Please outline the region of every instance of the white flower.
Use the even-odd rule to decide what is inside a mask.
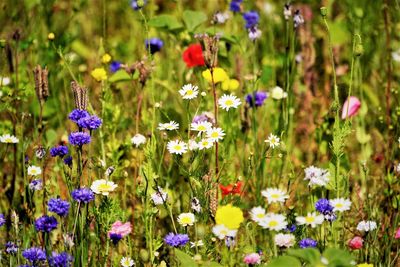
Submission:
[[[281,87],[277,86],[271,89],[271,94],[270,94],[273,99],[279,100],[287,97],[287,93],[283,91],[283,89]]]
[[[198,90],[198,86],[195,86],[191,84],[187,84],[183,86],[181,90],[179,90],[179,92],[183,99],[189,100],[193,99],[197,97],[199,92]]]
[[[177,130],[179,128],[179,124],[178,123],[174,121],[171,121],[167,123],[159,123],[158,129],[161,130],[169,130],[169,131],[173,130]]]
[[[267,189],[262,191],[261,194],[265,197],[266,197],[268,202],[271,203],[278,203],[276,202],[284,203],[285,201],[285,199],[289,198],[285,191],[275,188],[267,188]]]
[[[191,123],[191,130],[196,131],[198,131],[200,133],[205,132],[212,128],[212,124],[210,122],[206,121],[199,121],[201,122],[197,122]]]
[[[219,24],[222,24],[226,22],[230,17],[229,11],[228,13],[227,11],[223,12],[217,11],[214,15],[214,21]]]
[[[5,134],[5,135],[0,136],[0,142],[3,143],[18,143],[19,141],[19,139],[18,138],[14,136],[9,134]]]
[[[10,78],[8,77],[0,77],[0,86],[6,86],[10,84],[11,82]]]
[[[392,52],[392,59],[397,62],[400,62],[400,48],[399,50]]]
[[[259,206],[257,207],[253,207],[250,212],[251,219],[255,222],[259,223],[266,215],[266,213],[265,209]]]
[[[168,194],[166,192],[165,193],[161,187],[158,187],[158,190],[150,196],[154,204],[157,205],[161,205],[165,202],[166,202],[168,198]]]
[[[202,139],[202,140],[198,142],[197,147],[198,145],[199,150],[208,149],[212,147],[213,145],[213,141],[210,139]]]
[[[225,94],[220,98],[218,99],[218,103],[221,108],[226,110],[227,111],[231,108],[237,108],[241,103],[240,99],[235,96],[236,95],[231,94],[229,95]]]
[[[191,140],[188,141],[188,146],[189,150],[193,151],[194,150],[198,149],[199,148],[197,143],[196,141],[191,139]]]
[[[184,142],[179,140],[175,140],[173,141],[169,141],[167,145],[167,147],[168,151],[172,154],[177,154],[181,155],[187,152],[188,148],[187,144]]]
[[[213,234],[217,236],[221,240],[228,236],[231,237],[235,237],[237,232],[237,230],[232,230],[228,229],[225,225],[221,224],[219,225],[215,225],[212,229]]]
[[[27,170],[28,175],[35,176],[37,176],[41,174],[42,172],[41,168],[37,166],[32,166],[34,165],[30,166],[29,166]]]
[[[223,140],[223,138],[225,135],[224,131],[220,128],[213,127],[206,131],[206,137],[210,139],[210,141],[215,142],[219,142],[217,141]]]
[[[375,221],[363,221],[359,222],[357,226],[357,230],[360,231],[368,232],[376,229],[377,227],[377,225]]]
[[[394,168],[394,170],[398,173],[400,173],[400,163],[398,163]]]
[[[288,248],[293,246],[295,243],[295,236],[292,234],[284,234],[280,233],[276,235],[275,235],[274,239],[275,245],[279,246],[280,247],[284,247]]]
[[[131,267],[135,265],[134,261],[129,257],[123,257],[120,262],[121,266],[124,267]]]
[[[260,226],[266,229],[278,231],[280,231],[286,228],[288,224],[284,215],[272,213],[268,213],[259,223]]]
[[[199,241],[191,242],[190,241],[190,246],[191,248],[203,246],[204,244],[202,240],[197,240]]]
[[[106,196],[108,196],[110,192],[112,192],[116,189],[118,185],[111,181],[103,179],[99,179],[94,181],[91,186],[91,190],[96,194],[100,194]]]
[[[136,147],[140,147],[139,146],[146,143],[146,139],[144,135],[137,133],[139,134],[137,134],[131,138],[131,143],[135,145]]]
[[[250,28],[248,31],[248,36],[251,41],[253,41],[260,38],[262,35],[262,31],[260,30],[256,27],[254,28]]]
[[[318,225],[322,224],[324,220],[324,215],[320,214],[316,214],[316,212],[311,212],[313,213],[308,213],[306,217],[301,216],[297,216],[296,219],[297,223],[300,225],[309,225],[313,228],[314,228]]]
[[[349,210],[350,210],[351,205],[351,201],[348,199],[341,198],[337,198],[329,201],[331,206],[333,207],[333,211],[336,212],[336,211],[343,212]]]
[[[279,147],[280,143],[280,138],[275,135],[271,133],[265,141],[265,142],[270,144],[268,145],[274,149],[275,147]]]
[[[185,227],[186,226],[192,226],[195,221],[195,215],[192,213],[181,213],[178,217],[177,219],[179,224]]]
[[[328,183],[330,179],[330,174],[328,170],[326,170],[312,166],[311,166],[305,169],[305,180],[309,180],[309,186],[317,185],[318,186],[326,186]]]

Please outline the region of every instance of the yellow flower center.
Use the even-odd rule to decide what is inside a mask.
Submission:
[[[186,95],[191,96],[189,95],[193,95],[193,90],[190,89],[186,91]]]
[[[313,223],[315,220],[315,218],[311,216],[307,216],[305,219],[306,222],[309,223]]]
[[[274,199],[275,199],[279,198],[279,194],[273,194],[270,196]]]
[[[206,129],[207,128],[203,125],[199,125],[201,126],[198,126],[198,130],[201,131],[205,131]]]
[[[229,99],[225,101],[225,105],[228,106],[232,106],[233,105],[233,101]]]
[[[228,233],[228,231],[224,229],[225,230],[221,230],[220,233],[223,235],[227,235]]]
[[[276,227],[278,224],[278,222],[276,221],[270,221],[269,224],[270,227]]]
[[[106,183],[104,184],[99,185],[99,191],[111,191],[112,188],[111,185],[110,185]]]
[[[213,132],[211,135],[212,138],[216,138],[220,136],[219,135],[218,132]]]
[[[10,138],[6,138],[5,141],[6,142],[8,143],[12,142],[12,139]]]
[[[182,217],[184,218],[180,218],[182,219],[180,220],[182,224],[191,224],[192,222],[191,218],[187,217]]]
[[[176,145],[175,144],[174,149],[178,151],[182,149],[182,146],[180,145]]]
[[[256,215],[256,217],[261,219],[262,218],[266,215],[264,214],[260,213]]]
[[[344,205],[342,203],[338,203],[334,206],[337,208],[342,208]]]

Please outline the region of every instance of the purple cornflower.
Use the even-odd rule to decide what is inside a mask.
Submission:
[[[86,110],[74,109],[69,115],[69,119],[72,121],[76,123],[78,123],[78,121],[82,118],[89,116],[89,114]]]
[[[34,247],[27,249],[22,252],[22,256],[29,261],[35,264],[36,263],[39,261],[45,261],[46,259],[46,255],[44,250],[40,248]]]
[[[52,267],[69,267],[72,265],[73,257],[66,252],[56,253],[57,252],[52,252],[52,254],[49,258],[49,266]]]
[[[43,184],[41,179],[35,179],[34,181],[33,179],[29,185],[29,189],[35,191],[41,190],[43,188]]]
[[[181,247],[185,245],[189,242],[189,238],[187,234],[180,234],[168,233],[164,238],[164,242],[168,245],[174,247]]]
[[[62,158],[63,157],[68,154],[69,151],[67,146],[61,145],[57,145],[59,146],[56,146],[50,149],[50,153],[52,157],[56,157],[58,156]]]
[[[18,246],[14,243],[10,241],[5,244],[5,252],[8,254],[16,254],[18,251]]]
[[[204,121],[208,121],[209,122],[214,123],[215,121],[213,117],[213,114],[209,112],[203,112],[202,114],[194,116],[193,121],[192,119],[192,123],[196,123]]]
[[[313,248],[317,246],[317,241],[313,239],[309,238],[306,238],[299,241],[299,247],[304,249],[305,248]]]
[[[120,240],[122,239],[122,235],[120,234],[114,233],[110,233],[109,236],[112,241],[114,245],[117,245]]]
[[[72,197],[75,201],[87,203],[95,199],[94,193],[89,189],[87,188],[79,188],[81,189],[76,189],[72,191]]]
[[[117,61],[113,61],[112,63],[111,61],[110,68],[110,72],[114,73],[118,71],[121,67],[122,63],[121,65],[121,62]]]
[[[145,45],[146,49],[150,49],[150,53],[153,54],[160,51],[164,44],[162,40],[158,38],[153,38],[149,39],[146,39],[145,41]]]
[[[315,204],[315,209],[322,214],[326,215],[327,214],[333,211],[333,208],[330,203],[328,199],[322,198],[323,199],[319,199]]]
[[[234,12],[240,12],[241,10],[241,4],[243,0],[232,0],[230,3],[230,10]]]
[[[64,217],[68,214],[70,206],[69,202],[67,201],[65,201],[59,198],[53,198],[48,201],[48,210],[51,212],[53,212],[62,217]]]
[[[69,140],[70,144],[71,144],[75,146],[82,146],[82,145],[90,143],[91,139],[90,135],[88,133],[84,132],[74,132],[69,135]]]
[[[80,119],[77,123],[80,128],[85,128],[89,130],[94,130],[99,128],[102,124],[102,120],[98,117],[96,115],[92,115]]]
[[[138,10],[142,8],[145,4],[146,6],[147,0],[132,0],[131,2],[131,6],[134,10]]]
[[[255,11],[249,11],[243,14],[243,18],[245,19],[246,23],[245,27],[248,29],[252,28],[256,26],[258,26],[257,25],[259,21],[259,16],[257,12]]]
[[[293,225],[288,225],[286,229],[284,230],[287,232],[288,232],[292,233],[296,231],[297,227],[295,224],[291,224]]]
[[[58,223],[55,217],[53,216],[49,216],[45,215],[43,216],[38,218],[35,222],[35,227],[37,231],[46,232],[50,232],[55,229],[57,228]]]
[[[63,161],[64,163],[65,164],[70,167],[72,166],[72,160],[73,160],[71,156],[66,156],[68,157],[65,157]]]
[[[0,227],[4,225],[6,222],[6,220],[4,214],[0,214]]]
[[[263,105],[268,96],[269,95],[265,92],[261,91],[257,91],[252,94],[248,94],[246,97],[246,102],[252,107],[259,107]]]

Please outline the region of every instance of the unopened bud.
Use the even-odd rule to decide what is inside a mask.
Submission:
[[[322,16],[325,17],[327,16],[327,8],[325,7],[321,7],[320,10]]]

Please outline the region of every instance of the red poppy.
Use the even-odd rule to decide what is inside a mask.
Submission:
[[[223,186],[221,183],[219,186],[221,190],[222,194],[222,196],[225,196],[230,194],[234,195],[236,194],[240,194],[241,192],[241,188],[243,184],[240,180],[239,182],[238,182],[234,184],[230,184],[226,186]]]
[[[191,44],[183,53],[183,59],[188,67],[204,66],[205,64],[202,48],[200,44]]]

